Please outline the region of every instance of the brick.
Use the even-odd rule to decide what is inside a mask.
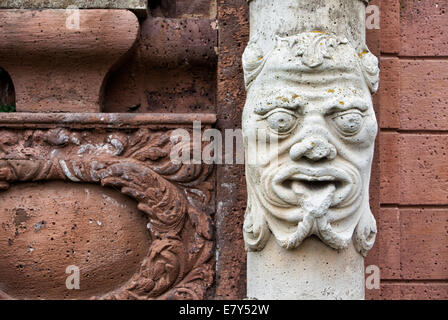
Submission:
[[[398,54],[400,47],[400,5],[399,0],[382,0],[381,3],[381,52],[386,53],[391,53]]]
[[[448,60],[444,61],[425,61],[401,60],[400,87],[400,119],[401,129],[412,130],[448,130]]]
[[[400,56],[443,56],[447,54],[448,50],[448,0],[408,0],[406,1],[401,1],[401,41]]]
[[[380,202],[383,204],[392,203],[400,203],[400,196],[399,192],[400,186],[399,163],[400,159],[399,146],[399,134],[392,132],[383,132],[380,136],[380,168],[381,172],[380,177]]]
[[[399,128],[400,126],[399,106],[400,90],[400,62],[398,58],[387,58],[381,57],[381,66],[380,97],[380,128]]]
[[[401,235],[401,266],[403,279],[448,279],[448,209],[400,209]]]
[[[151,18],[141,22],[140,37],[133,54],[123,65],[108,78],[103,111],[108,112],[135,112],[144,113],[215,112],[216,90],[216,70],[217,56],[215,50],[217,39],[216,21],[207,19],[191,19]],[[138,107],[133,109],[133,105]]]
[[[380,250],[380,257],[379,264],[381,272],[381,279],[400,279],[401,272],[400,265],[400,214],[398,208],[381,208],[381,217],[378,225],[379,229],[377,240]]]
[[[400,181],[400,203],[406,205],[417,205],[421,204],[432,205],[443,205],[448,204],[448,157],[447,153],[448,143],[448,135],[438,134],[425,135],[413,134],[402,134],[399,141],[400,147],[400,169],[399,173]]]

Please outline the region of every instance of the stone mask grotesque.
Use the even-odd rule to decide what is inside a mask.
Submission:
[[[357,250],[364,256],[373,245],[377,231],[376,223],[369,206],[369,190],[370,174],[377,128],[377,123],[370,94],[377,90],[379,77],[378,60],[367,48],[357,52],[346,38],[318,31],[314,31],[283,37],[277,36],[272,50],[264,54],[257,44],[257,39],[252,39],[245,51],[243,59],[247,91],[247,99],[243,114],[243,132],[246,150],[246,172],[248,192],[248,204],[244,226],[244,235],[247,249],[251,251],[262,250],[272,233],[279,245],[287,249],[297,248],[308,236],[314,235],[334,249],[345,249],[352,239]],[[266,148],[259,148],[266,141]]]

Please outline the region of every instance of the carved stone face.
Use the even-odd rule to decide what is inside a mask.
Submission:
[[[247,94],[247,99],[243,115],[243,132],[247,149],[246,164],[249,200],[244,229],[246,244],[249,250],[259,250],[263,248],[271,231],[280,245],[288,249],[296,247],[307,237],[313,234],[335,249],[346,248],[355,232],[354,239],[359,251],[365,253],[373,244],[376,232],[376,224],[369,207],[369,182],[377,125],[371,97],[372,88],[376,87],[375,77],[371,54],[367,52],[358,53],[344,40],[317,33],[307,33],[287,38],[278,38],[274,50],[263,57],[255,44],[250,44],[243,59],[246,71],[246,80],[251,81]],[[259,147],[266,141],[266,151]]]

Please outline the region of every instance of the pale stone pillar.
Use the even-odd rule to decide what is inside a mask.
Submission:
[[[248,205],[244,226],[244,234],[248,256],[247,297],[259,299],[364,299],[364,257],[373,245],[377,231],[376,223],[369,206],[369,182],[377,125],[371,95],[377,90],[379,77],[378,60],[368,49],[365,42],[365,6],[368,0],[248,0],[250,8],[250,40],[243,57],[247,94],[247,99],[243,114],[243,132],[246,149],[246,173],[248,189]]]

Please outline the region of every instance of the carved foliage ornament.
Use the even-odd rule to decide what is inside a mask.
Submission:
[[[284,37],[276,36],[273,49],[265,53],[257,44],[257,35],[253,36],[243,56],[243,62],[247,91],[247,99],[243,115],[243,131],[247,151],[262,140],[267,142],[266,151],[257,152],[257,163],[246,162],[246,172],[248,187],[248,206],[243,227],[247,250],[262,250],[272,232],[280,246],[289,249],[296,248],[309,236],[316,235],[325,243],[335,249],[345,249],[352,239],[358,251],[364,255],[373,247],[377,230],[376,223],[369,206],[369,183],[377,126],[371,96],[378,88],[379,75],[378,60],[366,47],[360,51],[355,50],[346,38],[319,31],[313,31]]]
[[[93,183],[118,188],[124,194],[138,201],[138,209],[147,214],[151,242],[148,254],[143,260],[140,270],[122,287],[94,299],[203,299],[207,288],[212,284],[213,272],[210,261],[213,246],[211,214],[213,201],[211,174],[212,167],[205,165],[191,165],[173,164],[170,160],[169,154],[175,144],[170,139],[170,130],[137,129],[132,133],[117,130],[110,132],[91,130],[55,129],[47,130],[0,130],[0,189],[7,190],[11,183],[54,180]],[[8,294],[0,292],[0,297]]]

